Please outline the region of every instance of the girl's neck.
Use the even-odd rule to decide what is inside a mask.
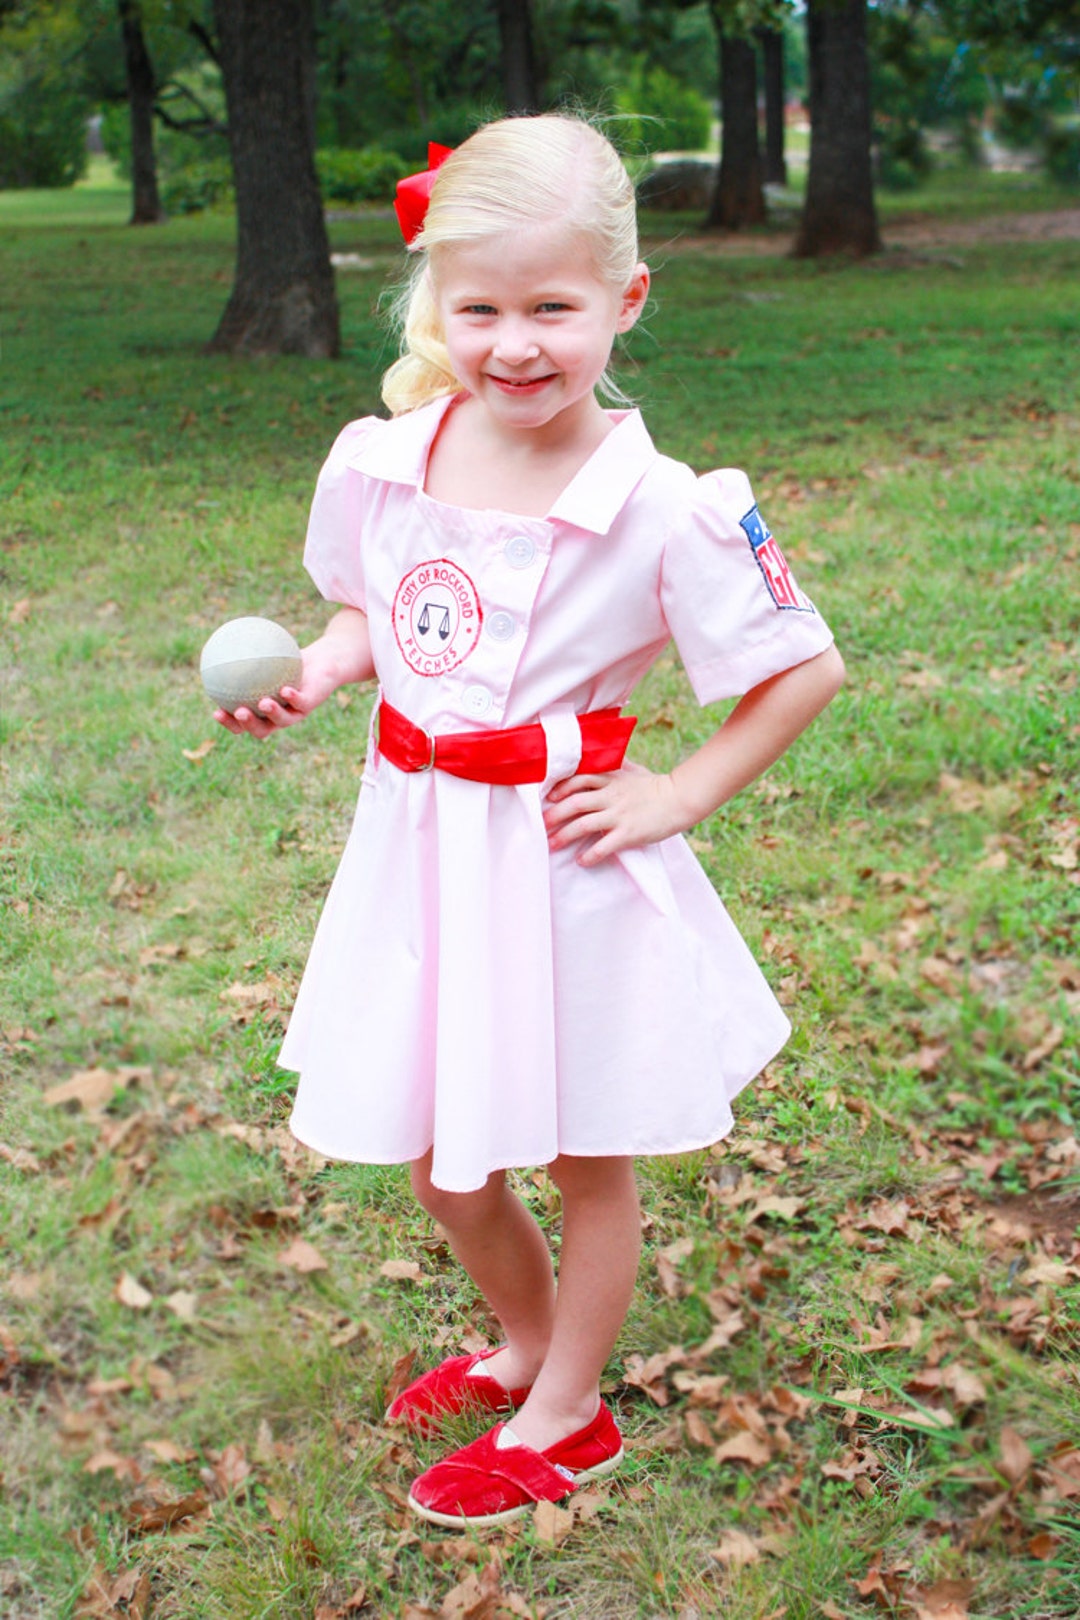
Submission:
[[[614,423],[592,395],[579,410],[564,411],[548,425],[516,432],[496,419],[469,395],[447,408],[429,454],[424,486],[426,494],[441,502],[468,509],[505,511],[528,517],[543,517],[611,431]]]

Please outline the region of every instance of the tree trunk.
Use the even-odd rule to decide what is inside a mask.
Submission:
[[[160,223],[165,218],[159,197],[154,146],[153,111],[157,87],[155,75],[143,32],[139,0],[119,0],[118,9],[122,32],[130,121],[133,185],[133,208],[130,224],[135,225]]]
[[[216,352],[293,353],[313,357],[336,357],[340,351],[339,317],[323,209],[314,163],[313,79],[314,33],[311,0],[214,0],[213,11],[226,97],[230,144],[237,202],[237,263],[233,290],[209,349]]]
[[[766,216],[757,122],[756,57],[751,40],[722,34],[718,8],[714,3],[711,9],[718,29],[722,126],[721,158],[715,193],[705,224],[707,228],[719,227],[733,229],[764,222]]]
[[[798,258],[844,253],[860,257],[881,250],[873,192],[871,158],[871,118],[867,40],[866,0],[808,0],[807,19],[811,137],[806,197],[794,253]]]
[[[785,83],[783,34],[763,27],[759,34],[762,50],[765,112],[764,179],[768,183],[787,186],[787,170],[785,156]]]
[[[530,0],[496,0],[501,47],[503,91],[507,113],[534,113],[539,110],[540,98],[533,39]]]

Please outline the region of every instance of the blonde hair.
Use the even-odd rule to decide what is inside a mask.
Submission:
[[[437,173],[423,227],[412,244],[418,260],[396,302],[395,313],[402,330],[402,354],[382,378],[382,399],[397,416],[461,388],[449,361],[432,282],[440,249],[475,242],[529,225],[556,220],[588,237],[598,278],[621,294],[629,285],[639,258],[634,189],[622,161],[607,139],[586,120],[562,114],[502,119],[481,127],[447,158]],[[614,399],[626,401],[605,371],[600,386]]]

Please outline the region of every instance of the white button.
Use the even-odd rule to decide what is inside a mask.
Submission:
[[[486,713],[492,703],[492,694],[486,687],[475,685],[466,689],[462,698],[463,707],[474,717],[479,717]]]
[[[524,534],[513,537],[506,542],[504,549],[504,554],[509,565],[516,569],[524,569],[531,565],[536,554],[536,546],[532,539]]]
[[[516,621],[510,613],[503,611],[497,611],[488,616],[485,626],[489,635],[495,640],[501,642],[509,641],[514,637],[517,627]]]

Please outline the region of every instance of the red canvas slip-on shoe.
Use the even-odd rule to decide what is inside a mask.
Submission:
[[[436,1429],[441,1418],[467,1411],[510,1413],[524,1402],[529,1392],[529,1387],[509,1390],[488,1374],[471,1372],[473,1368],[497,1353],[496,1349],[449,1358],[411,1384],[397,1396],[386,1411],[385,1421],[392,1424],[401,1424],[419,1434],[427,1434]]]
[[[411,1510],[428,1521],[449,1528],[481,1528],[499,1525],[518,1517],[539,1501],[557,1501],[571,1493],[581,1482],[607,1474],[618,1466],[623,1456],[621,1436],[609,1409],[602,1403],[597,1414],[589,1425],[541,1452],[520,1444],[499,1448],[498,1441],[506,1425],[500,1423],[477,1440],[434,1465],[415,1481],[407,1501]]]

